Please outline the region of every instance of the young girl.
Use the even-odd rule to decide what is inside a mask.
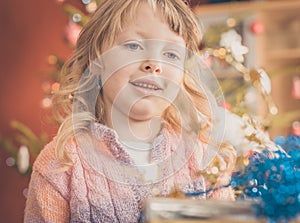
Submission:
[[[222,186],[228,184],[235,157],[232,147],[222,142],[219,129],[215,127],[215,100],[199,80],[202,74],[197,55],[200,43],[201,33],[189,7],[181,0],[106,0],[99,7],[80,35],[74,55],[66,64],[62,74],[60,91],[56,96],[56,111],[63,121],[57,136],[43,150],[35,162],[30,182],[25,214],[25,222],[138,222],[145,199],[154,196],[168,197],[178,191],[183,193],[201,191],[205,192],[198,199],[221,199],[234,200],[232,188]],[[214,190],[205,191],[213,186],[201,173],[210,169],[212,163],[217,163],[221,173],[217,179]]]

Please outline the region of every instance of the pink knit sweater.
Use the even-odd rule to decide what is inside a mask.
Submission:
[[[25,222],[119,222],[126,223],[138,221],[145,199],[153,195],[166,196],[174,191],[175,186],[183,191],[190,192],[203,189],[203,184],[196,172],[199,168],[197,162],[203,158],[196,159],[197,155],[205,153],[205,145],[198,143],[197,150],[192,152],[192,155],[187,157],[186,162],[180,162],[185,159],[166,159],[176,152],[176,146],[179,141],[178,136],[169,128],[163,128],[160,134],[154,141],[151,153],[152,162],[158,163],[162,169],[162,179],[156,182],[145,184],[135,175],[128,174],[128,168],[134,170],[134,163],[122,147],[115,132],[107,127],[99,124],[92,124],[92,136],[97,140],[93,146],[99,149],[87,151],[81,147],[90,148],[89,140],[77,138],[69,143],[66,148],[73,165],[68,171],[58,171],[62,166],[55,156],[55,139],[44,148],[36,160],[33,167],[25,211]],[[232,188],[224,188],[209,194],[206,198],[211,199],[234,200]],[[183,156],[190,154],[185,151]]]

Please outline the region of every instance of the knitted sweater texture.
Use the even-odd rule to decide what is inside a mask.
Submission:
[[[199,169],[199,162],[205,157],[206,149],[205,145],[198,142],[195,149],[188,150],[189,143],[184,145],[185,151],[181,152],[177,151],[179,140],[177,134],[169,128],[163,128],[153,143],[151,154],[151,162],[156,163],[161,170],[160,178],[154,182],[145,182],[136,169],[133,161],[125,151],[122,146],[115,131],[105,126],[93,123],[90,137],[96,140],[87,140],[87,135],[69,141],[65,149],[73,165],[66,171],[61,171],[62,165],[55,156],[55,139],[46,146],[39,155],[34,164],[29,187],[24,219],[24,223],[49,222],[107,222],[111,223],[118,222],[126,223],[137,222],[143,207],[143,201],[152,196],[168,196],[176,187],[183,191],[193,192],[204,189],[203,180],[197,173]],[[205,199],[211,199],[234,200],[232,188],[224,188],[209,194]],[[224,179],[225,184],[229,179]]]

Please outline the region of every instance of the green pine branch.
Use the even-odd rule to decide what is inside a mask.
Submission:
[[[48,139],[48,138],[45,133],[42,133],[41,136],[37,136],[29,127],[22,123],[18,121],[15,120],[11,122],[11,127],[16,131],[15,136],[15,140],[18,144],[27,146],[32,156],[33,155],[35,157],[39,154],[44,145],[47,143]]]
[[[25,124],[15,120],[14,119],[11,123],[11,127],[13,130],[13,137],[11,138],[7,138],[3,136],[0,135],[0,149],[3,149],[10,156],[15,160],[15,162],[14,166],[17,166],[18,160],[18,154],[20,146],[23,145],[27,147],[32,161],[35,160],[35,159],[40,152],[48,141],[48,136],[44,133],[43,133],[39,136],[38,136],[27,126]],[[31,168],[30,166],[28,170],[26,173],[30,172]]]
[[[2,149],[12,157],[15,159],[17,158],[18,150],[18,149],[14,144],[12,141],[12,140],[6,138],[0,135],[0,148]]]

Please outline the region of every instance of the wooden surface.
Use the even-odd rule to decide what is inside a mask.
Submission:
[[[206,200],[202,200],[171,198],[152,198],[147,201],[145,207],[145,217],[148,223],[221,223],[266,223],[269,221],[267,219],[261,218],[260,219],[256,218],[253,212],[252,203],[248,201],[222,201]],[[300,217],[297,221],[293,221],[289,223],[300,223]]]

